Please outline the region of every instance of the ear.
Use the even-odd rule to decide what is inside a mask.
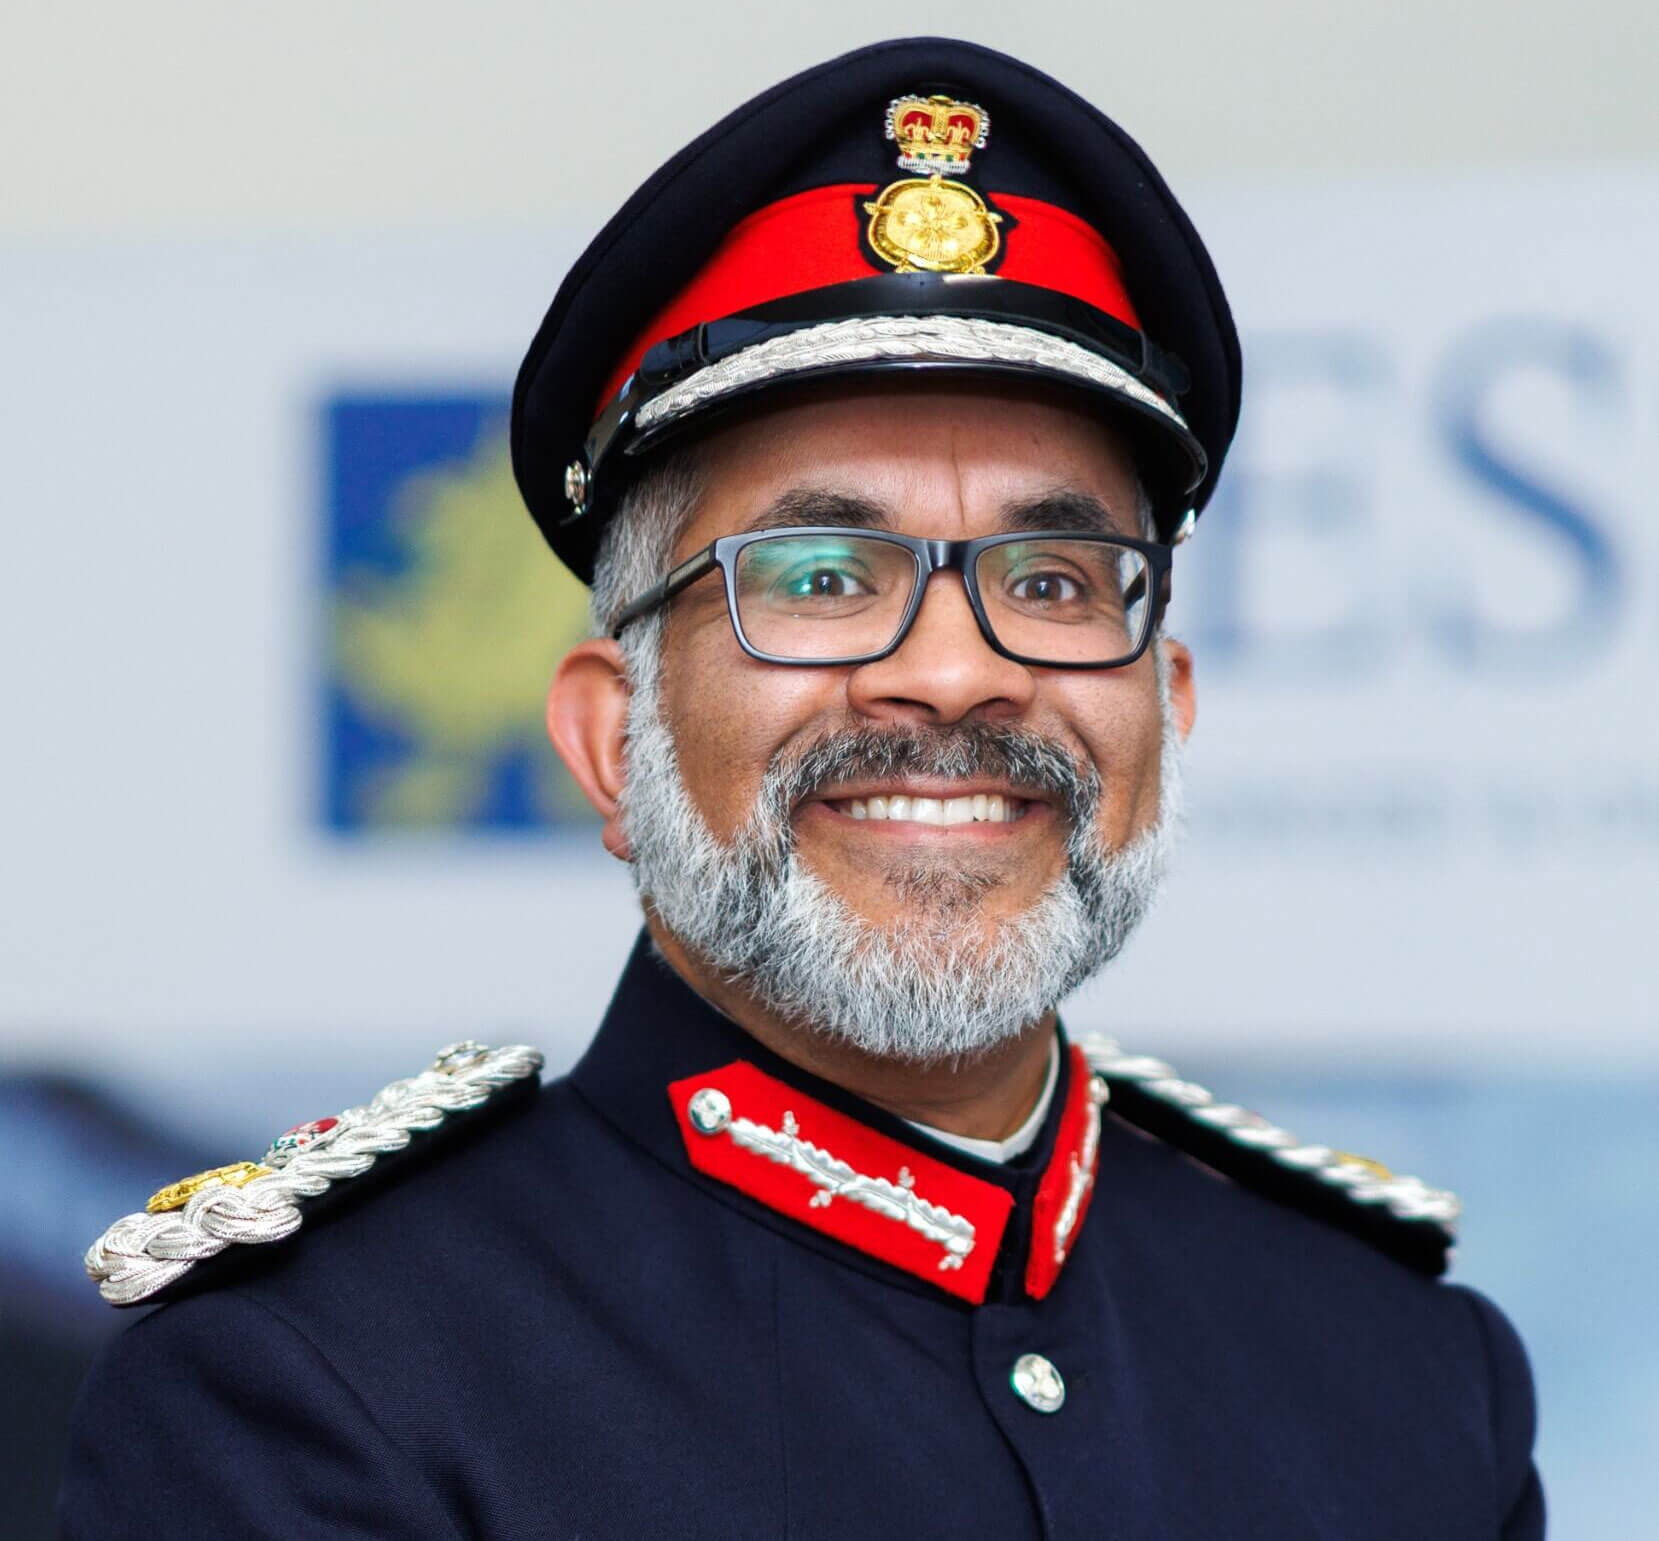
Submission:
[[[1183,744],[1188,738],[1194,725],[1196,714],[1196,703],[1193,659],[1190,651],[1184,643],[1172,637],[1161,637],[1158,644],[1163,650],[1168,666],[1168,684],[1171,704],[1178,732]]]
[[[619,644],[608,638],[593,638],[579,644],[567,654],[558,667],[547,695],[546,726],[552,745],[604,823],[601,839],[606,849],[622,860],[631,858],[620,824],[619,807],[624,777],[625,722],[630,694]]]

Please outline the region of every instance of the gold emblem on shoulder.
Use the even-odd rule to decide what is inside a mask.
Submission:
[[[873,202],[863,205],[869,216],[868,239],[875,252],[901,272],[919,271],[980,275],[999,249],[1001,215],[991,211],[979,194],[965,184],[942,179],[937,173],[930,177],[904,179],[888,185]]]
[[[152,1196],[145,1207],[151,1215],[183,1208],[196,1193],[215,1185],[241,1187],[258,1177],[270,1175],[273,1168],[254,1162],[243,1161],[193,1174],[165,1187]]]
[[[990,125],[990,115],[979,105],[936,94],[907,96],[894,99],[888,106],[885,122],[885,137],[899,146],[898,165],[904,170],[926,173],[967,171],[973,150],[986,147]]]
[[[1339,1162],[1358,1166],[1366,1170],[1373,1178],[1384,1181],[1392,1180],[1395,1175],[1389,1167],[1368,1157],[1345,1151],[1333,1151],[1333,1157]]]

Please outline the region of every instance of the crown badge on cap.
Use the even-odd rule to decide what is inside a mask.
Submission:
[[[989,138],[990,116],[981,106],[940,95],[896,97],[886,109],[885,137],[899,146],[898,164],[902,169],[923,174],[967,171],[973,150],[984,148]]]

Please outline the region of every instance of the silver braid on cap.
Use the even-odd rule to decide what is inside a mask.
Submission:
[[[705,367],[667,388],[638,409],[634,424],[642,432],[667,424],[725,395],[789,375],[840,366],[887,361],[1016,364],[1047,370],[1130,398],[1187,432],[1188,424],[1170,404],[1125,369],[1079,344],[1017,324],[951,316],[853,318],[806,328],[753,345]]]

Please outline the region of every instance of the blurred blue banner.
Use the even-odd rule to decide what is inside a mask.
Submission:
[[[326,549],[328,644],[325,654],[323,804],[326,825],[340,833],[404,829],[519,830],[588,817],[588,806],[548,749],[535,703],[560,655],[586,631],[586,591],[548,557],[522,509],[509,467],[503,398],[402,393],[342,395],[326,404],[322,427],[328,471]]]

